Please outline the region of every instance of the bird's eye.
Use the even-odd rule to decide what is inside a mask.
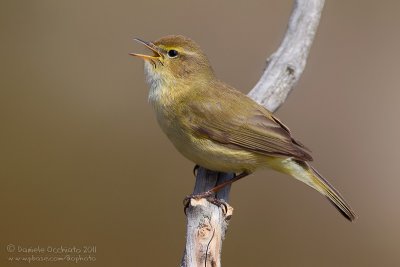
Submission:
[[[174,58],[178,56],[178,51],[174,50],[169,50],[167,53],[170,58]]]

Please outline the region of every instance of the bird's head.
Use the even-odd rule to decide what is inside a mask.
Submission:
[[[206,56],[195,42],[186,37],[178,35],[170,35],[153,42],[148,42],[138,39],[134,39],[141,43],[154,53],[151,55],[132,53],[130,55],[142,58],[145,62],[145,71],[149,81],[156,81],[158,82],[163,81],[176,83],[180,81],[186,82],[201,79],[209,79],[214,77],[213,71]]]

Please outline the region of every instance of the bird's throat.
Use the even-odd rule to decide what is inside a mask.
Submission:
[[[149,62],[145,61],[144,67],[144,71],[146,79],[146,81],[149,87],[149,100],[152,104],[156,104],[161,101],[162,101],[162,97],[167,86],[166,81],[162,75],[154,69],[153,65]]]

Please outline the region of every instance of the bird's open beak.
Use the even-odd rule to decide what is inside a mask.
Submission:
[[[151,42],[147,42],[137,38],[134,38],[134,40],[144,45],[148,48],[154,52],[154,55],[147,55],[134,53],[130,53],[130,55],[140,57],[146,60],[158,59],[163,56],[159,48]]]

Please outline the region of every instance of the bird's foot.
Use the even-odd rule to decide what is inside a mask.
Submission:
[[[218,199],[213,195],[215,193],[211,190],[198,194],[187,195],[183,201],[185,216],[186,214],[186,209],[189,207],[191,198],[192,199],[198,200],[202,199],[206,199],[209,202],[217,206],[223,210],[223,211],[225,215],[228,211],[228,205],[225,201]]]

